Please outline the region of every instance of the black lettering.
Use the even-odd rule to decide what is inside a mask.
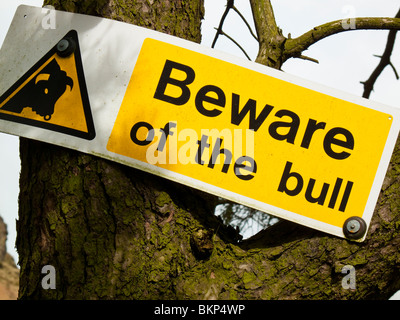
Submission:
[[[223,167],[221,171],[225,173],[228,171],[230,164],[232,160],[232,154],[229,150],[222,148],[221,150],[221,145],[223,140],[219,138],[217,138],[217,140],[213,148],[211,157],[210,158],[208,166],[209,168],[213,169],[219,155],[223,154],[225,156],[224,163]]]
[[[251,173],[256,173],[257,171],[257,165],[254,159],[248,156],[242,156],[237,159],[234,165],[234,172],[237,177],[245,181],[250,180],[255,177]],[[241,174],[241,170],[245,170],[249,172],[250,172],[250,174],[245,175]],[[246,165],[245,162],[249,162],[250,164],[251,165]]]
[[[239,104],[240,96],[232,92],[232,104],[231,123],[237,125],[241,123],[246,115],[249,114],[249,129],[253,129],[256,132],[268,116],[274,107],[267,104],[265,106],[258,116],[256,118],[256,101],[252,99],[248,100],[240,112],[239,111]]]
[[[325,201],[329,187],[330,187],[330,185],[326,183],[324,183],[320,194],[318,197],[313,197],[312,194],[315,184],[316,180],[314,179],[310,179],[305,194],[305,199],[311,203],[318,203],[319,205],[323,205]]]
[[[326,153],[329,157],[339,160],[347,159],[350,155],[350,153],[343,151],[338,153],[332,150],[332,145],[335,145],[352,150],[354,149],[354,137],[349,131],[345,129],[340,127],[336,127],[328,131],[324,139],[323,146]],[[343,135],[345,138],[345,140],[340,140],[335,137],[338,135]]]
[[[131,140],[138,145],[143,146],[147,145],[153,141],[154,137],[154,128],[148,123],[143,121],[135,124],[132,128],[130,134]],[[147,128],[148,132],[146,139],[143,140],[139,140],[137,137],[137,133],[139,129],[139,128],[143,127]]]
[[[290,172],[292,167],[293,163],[289,162],[287,162],[278,188],[278,191],[283,192],[291,196],[295,196],[299,194],[301,191],[303,187],[303,179],[301,175],[299,173],[295,172]],[[291,190],[287,188],[287,182],[290,178],[294,178],[297,180],[296,187]]]
[[[301,147],[308,149],[309,146],[314,132],[320,129],[324,129],[326,124],[325,122],[318,122],[315,120],[311,119],[310,118],[306,128],[301,145]]]
[[[187,66],[167,59],[154,95],[154,98],[170,103],[177,105],[182,105],[188,102],[190,95],[190,91],[188,85],[194,81],[195,77],[195,73],[193,69]],[[182,93],[179,97],[174,97],[164,94],[168,84],[181,88]],[[186,79],[182,80],[171,78],[171,74],[173,69],[177,69],[186,73]]]
[[[220,107],[225,107],[226,99],[224,92],[218,87],[213,85],[206,85],[199,90],[196,96],[195,101],[195,105],[198,111],[202,114],[209,117],[213,117],[217,116],[223,112],[217,109],[208,110],[204,106],[203,102],[211,103]],[[217,94],[217,99],[206,95],[210,92],[213,92]]]
[[[345,189],[344,193],[339,209],[339,211],[344,212],[346,208],[350,195],[352,188],[354,183],[350,181],[348,181],[348,182]]]
[[[202,156],[204,149],[205,148],[209,148],[211,144],[207,143],[208,137],[207,135],[202,135],[201,140],[198,140],[198,145],[199,145],[195,160],[196,162],[197,163],[203,165],[204,163],[203,159],[202,161]]]
[[[272,137],[277,140],[285,140],[289,143],[293,144],[300,124],[300,119],[297,114],[288,110],[280,110],[274,115],[280,118],[287,116],[293,120],[291,122],[287,122],[277,121],[272,123],[269,127],[269,132]],[[284,134],[277,133],[278,128],[289,128],[288,133]]]
[[[334,209],[339,193],[343,181],[341,178],[337,178],[333,191],[331,197],[330,201],[328,205],[329,208]]]
[[[172,135],[175,133],[169,130],[172,128],[174,128],[178,125],[176,123],[172,122],[168,122],[163,129],[160,129],[160,130],[162,134],[160,138],[159,145],[158,143],[157,150],[161,152],[162,152],[166,143],[166,142],[168,135]]]

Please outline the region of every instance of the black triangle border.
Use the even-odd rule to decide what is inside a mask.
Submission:
[[[35,126],[41,128],[66,134],[89,140],[94,139],[96,135],[87,89],[83,68],[79,43],[78,38],[78,34],[76,30],[70,30],[62,39],[66,37],[72,37],[76,43],[76,48],[74,52],[77,75],[81,92],[82,101],[88,132],[78,130],[58,125],[31,119],[21,117],[14,115],[2,113],[0,111],[0,119],[19,123],[31,126]],[[0,104],[5,100],[25,81],[52,56],[57,52],[57,44],[47,53],[0,97]]]

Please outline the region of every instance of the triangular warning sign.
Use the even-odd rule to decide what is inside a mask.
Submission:
[[[63,133],[90,140],[95,137],[95,130],[86,86],[77,34],[76,30],[71,30],[42,58],[28,71],[8,90],[0,98],[0,118],[7,120]]]

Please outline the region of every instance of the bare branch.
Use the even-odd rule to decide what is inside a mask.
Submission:
[[[248,28],[252,36],[258,41],[257,37],[254,34],[249,24],[242,14],[240,12],[234,5],[234,0],[228,0],[226,8],[221,18],[218,28],[215,28],[217,31],[211,47],[214,48],[220,34],[225,36],[241,49],[241,50],[248,59],[251,60],[247,53],[241,45],[231,37],[222,30],[222,28],[228,13],[230,9],[233,9],[241,18],[244,22]]]
[[[399,76],[396,69],[392,63],[391,61],[389,64],[392,68],[395,74],[396,79],[399,80]]]
[[[228,0],[226,8],[221,18],[220,23],[217,29],[216,29],[217,31],[211,47],[211,48],[215,48],[214,47],[219,36],[219,35],[223,33],[222,28],[223,25],[227,15],[229,11],[234,5],[234,0]]]
[[[246,25],[249,31],[253,37],[254,39],[258,41],[258,40],[257,36],[253,33],[253,31],[251,27],[245,18],[238,9],[234,6],[231,8],[239,15]]]
[[[393,49],[396,37],[397,30],[391,30],[388,36],[386,46],[384,52],[381,56],[376,56],[381,59],[379,63],[375,69],[372,73],[368,80],[361,82],[364,86],[364,90],[363,95],[364,98],[369,98],[372,91],[375,83],[377,79],[385,68],[386,66],[390,65],[395,73],[396,79],[399,79],[399,76],[394,66],[391,62],[390,59]],[[396,18],[400,18],[400,9],[396,15]]]
[[[287,39],[284,46],[284,61],[292,57],[299,57],[303,51],[320,40],[335,34],[347,31],[356,30],[400,30],[400,18],[355,18],[355,29],[349,28],[344,28],[343,23],[344,20],[339,20],[331,22],[318,26],[298,37],[293,39]]]
[[[298,58],[305,60],[306,60],[319,64],[319,61],[318,60],[304,55],[300,55]]]
[[[248,59],[248,60],[252,60],[251,59],[246,52],[242,46],[230,36],[227,34],[222,30],[219,31],[221,35],[223,35],[233,42],[235,45],[239,47],[239,48],[244,54]]]
[[[397,80],[399,79],[399,76],[396,69],[390,60],[388,65],[390,65],[391,66]],[[374,55],[372,56],[380,58],[381,58],[382,60],[383,56],[378,55]],[[389,40],[391,40],[390,37],[388,37],[387,44],[388,46]],[[398,31],[392,31],[396,33]],[[360,83],[364,83],[366,82],[362,82]],[[392,48],[393,50],[393,47]]]

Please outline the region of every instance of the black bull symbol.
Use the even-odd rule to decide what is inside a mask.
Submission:
[[[49,121],[54,111],[55,104],[64,93],[68,85],[72,91],[73,86],[73,80],[67,76],[66,72],[61,70],[60,67],[54,58],[42,71],[31,80],[0,109],[16,113],[21,113],[24,108],[29,107],[38,114],[44,118],[44,120]]]

